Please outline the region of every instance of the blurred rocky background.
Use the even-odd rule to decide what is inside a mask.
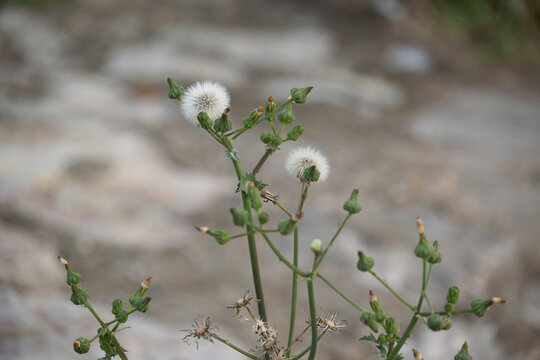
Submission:
[[[64,270],[55,257],[64,255],[80,273],[98,311],[108,315],[113,297],[127,298],[148,274],[153,275],[150,312],[132,317],[131,328],[118,334],[132,359],[241,359],[238,354],[220,344],[186,345],[181,339],[197,315],[212,317],[223,336],[248,349],[255,346],[249,325],[237,319],[225,308],[252,287],[246,242],[238,240],[223,247],[192,229],[195,224],[232,228],[228,208],[239,205],[231,166],[216,143],[183,119],[177,103],[167,99],[167,75],[185,86],[201,78],[222,82],[231,92],[235,122],[271,95],[282,101],[292,86],[315,85],[306,105],[297,106],[296,117],[307,129],[299,143],[317,146],[328,155],[332,169],[329,181],[312,187],[301,226],[301,247],[308,252],[302,263],[309,266],[308,243],[317,236],[327,242],[344,215],[341,205],[355,186],[364,210],[350,222],[320,271],[365,307],[372,287],[390,313],[396,314],[403,330],[410,314],[373,279],[355,269],[357,249],[376,257],[375,270],[412,301],[417,298],[421,266],[412,253],[417,240],[415,217],[423,216],[429,240],[439,239],[443,262],[434,269],[429,296],[434,305],[441,307],[449,285],[460,285],[463,307],[473,299],[500,296],[509,302],[488,312],[481,321],[473,316],[458,317],[451,332],[432,333],[419,324],[405,349],[406,359],[412,359],[411,346],[419,349],[426,359],[451,359],[466,339],[475,359],[540,359],[540,87],[540,4],[534,0],[428,0],[308,0],[286,1],[210,0],[78,0],[2,0],[0,10],[0,359],[96,359],[101,353],[95,345],[89,356],[78,356],[70,348],[74,338],[93,335],[97,325],[87,310],[71,305]],[[316,286],[320,311],[348,321],[346,332],[326,336],[321,345],[318,359],[376,359],[374,346],[357,340],[368,332],[351,307],[319,281]],[[290,275],[261,241],[259,248],[270,321],[281,330],[282,342],[286,338],[289,302]],[[295,206],[300,186],[283,169],[284,154],[294,146],[288,143],[268,161],[260,176],[289,208]],[[246,169],[252,168],[264,151],[255,134],[237,144]],[[304,285],[300,283],[299,321],[309,318]],[[281,249],[290,255],[290,239],[277,240]]]

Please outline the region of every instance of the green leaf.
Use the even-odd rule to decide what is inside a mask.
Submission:
[[[249,182],[253,182],[259,191],[263,189],[268,185],[260,181],[256,180],[254,175],[250,173],[251,174],[246,173],[240,180],[240,181],[237,187],[236,192],[242,191],[243,192],[247,194],[248,194],[249,190]]]

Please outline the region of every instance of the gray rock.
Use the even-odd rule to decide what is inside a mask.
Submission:
[[[413,73],[418,74],[424,74],[430,72],[433,67],[433,61],[427,50],[419,46],[400,44],[395,44],[388,47],[383,54],[383,64],[386,69],[393,72]]]

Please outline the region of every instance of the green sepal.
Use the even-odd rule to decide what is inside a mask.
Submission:
[[[452,304],[453,305],[457,304],[457,303],[459,299],[459,288],[456,286],[452,286],[450,287],[449,287],[446,299],[448,304]]]
[[[258,121],[261,117],[263,113],[258,110],[260,109],[256,109],[252,111],[251,111],[249,115],[243,119],[243,126],[248,129],[250,129],[255,125],[256,125]]]
[[[262,198],[261,198],[259,189],[256,187],[254,183],[253,182],[253,186],[249,186],[249,192],[248,192],[252,208],[256,210],[258,210],[262,207],[263,203]]]
[[[73,348],[76,353],[80,354],[84,354],[89,352],[90,348],[90,340],[84,337],[79,337],[81,338],[76,339],[74,343],[73,344]]]
[[[182,100],[182,96],[184,92],[184,88],[183,87],[178,85],[169,77],[168,76],[167,80],[169,87],[168,97],[171,99],[176,99],[180,101]]]
[[[270,143],[271,142],[271,138],[275,135],[273,135],[267,132],[262,132],[260,136],[260,140],[266,145]]]
[[[86,289],[77,285],[72,285],[72,293],[71,300],[73,304],[77,305],[81,305],[85,304],[88,300],[89,293],[87,289]]]
[[[230,240],[230,236],[228,230],[226,229],[219,229],[215,230],[209,230],[208,233],[210,235],[218,242],[218,244],[222,245],[226,243]]]
[[[212,128],[213,122],[210,118],[206,112],[200,112],[197,116],[197,118],[202,129],[209,130]]]
[[[147,312],[148,308],[149,308],[149,304],[151,300],[151,297],[146,297],[142,298],[137,298],[132,305],[140,312]]]
[[[67,273],[67,277],[66,281],[69,286],[76,285],[79,283],[82,277],[81,274],[78,273],[73,270],[69,264],[66,264],[65,266]]]
[[[471,360],[473,359],[471,355],[469,354],[468,349],[468,345],[466,341],[458,353],[454,358],[454,360]]]
[[[296,222],[294,221],[290,218],[286,219],[284,219],[279,221],[278,225],[278,229],[280,233],[280,234],[285,235],[291,234],[294,229]]]
[[[433,246],[428,242],[424,234],[422,233],[423,234],[419,234],[419,241],[414,251],[414,253],[417,257],[425,259],[428,259],[434,252]]]
[[[343,208],[343,209],[347,211],[351,214],[359,213],[362,209],[361,205],[357,202],[358,190],[354,189],[351,194],[349,199],[344,203]]]
[[[368,326],[376,333],[378,332],[378,327],[377,325],[376,316],[374,312],[370,310],[367,310],[362,313],[360,319],[364,324]]]
[[[121,312],[123,308],[123,304],[121,300],[119,299],[114,299],[112,305],[112,313],[113,315],[117,315]]]
[[[227,114],[223,113],[222,116],[215,120],[215,121],[213,126],[215,131],[218,132],[224,133],[230,131],[232,128],[232,122]]]
[[[107,355],[116,353],[115,347],[114,343],[112,339],[112,336],[109,330],[100,333],[99,338],[100,347]]]
[[[258,216],[258,219],[261,224],[264,224],[268,222],[269,220],[269,214],[265,212],[260,212]]]
[[[292,108],[292,103],[289,103],[278,115],[278,119],[282,124],[286,125],[291,123],[294,122],[295,118]]]
[[[230,211],[232,215],[233,219],[233,223],[237,226],[243,227],[248,222],[249,218],[249,214],[248,210],[231,208]]]
[[[291,97],[294,102],[298,104],[304,104],[309,93],[313,88],[313,86],[307,86],[309,87],[301,88],[295,88],[291,89]]]
[[[444,305],[444,309],[447,314],[451,313],[454,309],[454,305],[449,303],[447,303]]]
[[[493,300],[473,300],[471,303],[471,308],[474,314],[479,317],[482,317],[490,306],[493,304]]]
[[[319,180],[320,176],[320,171],[315,167],[317,166],[313,165],[305,169],[303,173],[303,180],[307,182],[316,182]]]
[[[427,324],[428,328],[434,331],[440,331],[443,327],[444,323],[444,319],[441,315],[433,313],[434,314],[429,315],[428,319],[427,320]]]
[[[395,319],[391,317],[387,318],[386,319],[383,325],[387,333],[394,336],[398,336],[397,325]]]
[[[300,124],[295,124],[291,130],[287,132],[287,139],[290,140],[295,141],[303,134],[305,130],[304,126]]]
[[[453,323],[452,319],[449,317],[443,317],[444,321],[443,325],[442,330],[448,330],[452,327]]]
[[[115,317],[118,321],[120,323],[125,323],[128,319],[129,314],[128,313],[126,310],[121,310],[118,314],[114,314],[116,315]]]
[[[365,272],[371,270],[371,269],[374,265],[374,260],[373,258],[366,255],[361,251],[358,251],[358,256],[359,258],[357,263],[357,267],[359,271]]]
[[[438,242],[439,241],[435,240],[432,246],[433,246],[433,252],[429,258],[428,257],[428,262],[431,264],[441,263],[442,259],[440,252],[438,250]]]
[[[276,104],[273,100],[273,97],[270,97],[268,102],[265,105],[265,120],[270,121],[271,121],[275,120],[276,116],[276,111],[275,113],[276,108]]]
[[[386,319],[387,315],[385,311],[383,309],[377,297],[376,300],[370,300],[370,305],[372,309],[375,314],[377,322],[381,323]]]

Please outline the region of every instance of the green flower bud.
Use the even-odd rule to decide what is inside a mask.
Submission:
[[[271,142],[273,135],[267,132],[263,132],[260,136],[260,140],[265,144],[267,145]]]
[[[81,275],[73,270],[68,264],[65,265],[67,272],[67,277],[66,281],[69,286],[76,285],[80,282],[81,278]]]
[[[269,121],[271,121],[275,120],[276,116],[275,109],[276,111],[276,102],[275,104],[274,99],[271,95],[268,99],[268,101],[265,106],[265,119]]]
[[[230,236],[228,230],[224,229],[220,229],[216,230],[208,230],[208,234],[214,237],[217,242],[221,245],[222,245],[229,241],[230,240]]]
[[[285,235],[291,234],[293,230],[296,223],[293,219],[289,218],[288,219],[284,219],[279,221],[278,225],[278,229],[280,233],[280,234]]]
[[[294,102],[300,104],[304,104],[309,93],[313,88],[313,86],[307,86],[309,87],[301,88],[295,88],[291,89],[291,97]]]
[[[289,104],[287,107],[278,114],[278,119],[282,124],[286,125],[291,123],[294,122],[295,118],[292,108],[292,104]]]
[[[212,128],[213,122],[210,118],[206,112],[200,112],[197,116],[197,118],[202,129],[209,130]]]
[[[117,315],[121,312],[123,308],[123,304],[121,300],[119,299],[115,299],[112,304],[112,314]]]
[[[239,210],[240,209],[231,208],[230,211],[232,215],[233,219],[233,223],[238,226],[243,226],[247,223],[249,218],[249,214],[248,211],[244,210],[245,209]]]
[[[119,323],[125,323],[128,319],[129,314],[128,313],[126,310],[122,310],[117,314],[116,315],[116,319],[117,319]]]
[[[397,335],[397,326],[396,322],[394,318],[386,318],[385,322],[384,323],[384,327],[387,333],[390,334]]]
[[[374,312],[369,310],[367,310],[362,313],[360,319],[364,324],[368,326],[376,333],[378,332],[378,328],[376,318],[376,316]]]
[[[445,312],[447,313],[451,313],[454,309],[454,305],[449,303],[446,303],[444,307]]]
[[[73,348],[75,352],[79,354],[83,354],[88,353],[88,352],[90,348],[90,340],[84,337],[79,337],[81,338],[76,339],[74,343],[73,344]]]
[[[446,299],[448,304],[452,304],[453,305],[457,303],[459,298],[459,288],[456,286],[453,286],[449,287]]]
[[[347,211],[351,214],[359,213],[362,209],[360,205],[357,200],[358,193],[358,189],[354,189],[351,194],[349,199],[344,203],[343,208],[343,209]]]
[[[182,96],[184,92],[184,88],[183,87],[178,85],[169,77],[168,76],[167,80],[169,87],[168,97],[171,99],[176,99],[180,101],[182,100]]]
[[[448,330],[452,327],[453,323],[450,317],[444,317],[443,320],[444,320],[442,330]]]
[[[315,239],[311,242],[310,247],[311,249],[315,255],[316,256],[320,256],[322,252],[322,241],[319,239]]]
[[[358,251],[358,255],[359,259],[357,263],[357,267],[360,271],[365,272],[371,270],[371,269],[374,265],[374,260],[373,258],[366,255],[361,251]]]
[[[262,113],[264,109],[263,107],[259,107],[259,108],[252,111],[251,111],[249,115],[243,119],[243,124],[245,128],[251,129],[258,122],[262,115]]]
[[[287,139],[295,141],[303,134],[305,130],[304,126],[300,124],[297,124],[293,126],[293,127],[287,134]]]
[[[115,347],[112,338],[112,334],[111,336],[110,331],[106,331],[99,335],[100,348],[108,355],[111,354],[116,353]]]
[[[147,312],[147,311],[149,307],[149,303],[151,300],[151,298],[149,297],[143,297],[145,298],[140,297],[142,298],[137,298],[133,303],[132,305],[138,310],[136,311],[144,312],[142,313]]]
[[[493,300],[474,300],[471,302],[471,306],[473,313],[479,317],[482,317],[490,306],[493,304]]]
[[[454,360],[472,360],[472,356],[469,354],[468,350],[468,346],[467,342],[465,342],[462,347],[460,351],[458,353],[454,358]]]
[[[72,285],[72,293],[71,300],[73,304],[78,305],[82,305],[87,302],[89,294],[87,290],[84,288],[80,287],[77,285]]]
[[[443,327],[445,321],[441,315],[433,313],[428,317],[427,321],[427,325],[431,330],[436,331],[440,331]]]
[[[425,236],[422,232],[419,236],[419,241],[414,251],[415,255],[420,258],[427,259],[431,256],[434,252],[433,246],[427,241]]]
[[[265,212],[260,212],[258,216],[258,219],[261,224],[264,224],[268,222],[269,220],[269,214]]]
[[[259,189],[257,188],[253,182],[248,183],[249,191],[248,195],[249,194],[251,205],[255,210],[259,210],[262,206],[263,204]]]
[[[383,309],[382,306],[379,301],[373,290],[369,290],[369,299],[370,305],[375,314],[376,320],[377,322],[381,323],[386,319],[387,315]]]
[[[433,251],[432,255],[428,258],[428,262],[432,264],[440,263],[442,260],[442,258],[440,253],[438,250],[438,242],[436,239],[433,244]]]
[[[232,128],[232,122],[229,118],[230,108],[226,108],[224,112],[221,117],[215,120],[214,125],[214,131],[215,129],[217,133],[218,132],[224,133],[230,131]]]
[[[135,306],[135,302],[146,294],[147,291],[152,278],[150,275],[146,280],[142,282],[134,293],[130,296],[129,301],[132,306]]]
[[[316,182],[318,181],[320,176],[320,171],[315,167],[317,166],[313,165],[305,169],[303,174],[303,178],[305,182]]]

